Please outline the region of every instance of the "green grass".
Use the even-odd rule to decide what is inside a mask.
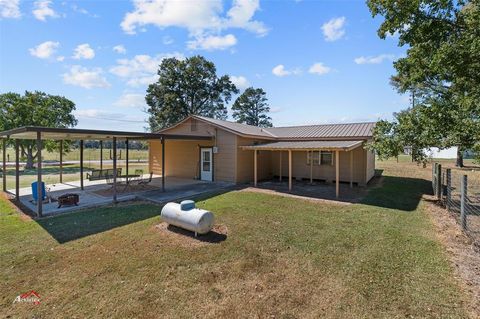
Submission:
[[[0,203],[0,313],[14,317],[185,317],[249,317],[406,318],[466,318],[467,314],[461,305],[466,301],[455,280],[441,245],[437,242],[432,224],[424,210],[421,194],[429,191],[429,181],[417,177],[415,166],[403,175],[388,168],[391,163],[381,164],[386,176],[381,187],[373,188],[361,204],[345,205],[322,204],[284,197],[248,192],[231,192],[199,202],[199,206],[214,211],[217,223],[228,227],[227,239],[217,244],[196,243],[193,239],[164,233],[157,229],[159,208],[150,204],[136,203],[80,212],[36,221],[22,219],[4,201]],[[37,306],[11,303],[17,295],[33,289],[41,295],[43,301]]]

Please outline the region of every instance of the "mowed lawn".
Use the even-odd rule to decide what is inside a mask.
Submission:
[[[217,243],[207,243],[168,234],[158,229],[160,208],[149,204],[137,203],[87,211],[36,221],[21,218],[5,201],[0,201],[0,314],[7,317],[76,317],[135,318],[191,317],[267,318],[464,318],[468,316],[463,307],[466,297],[455,280],[443,248],[436,240],[435,231],[420,199],[422,194],[430,192],[430,182],[421,178],[417,170],[430,171],[409,163],[403,163],[408,169],[398,170],[394,162],[376,164],[385,169],[381,187],[372,188],[362,204],[344,205],[328,204],[244,191],[234,191],[199,202],[199,206],[214,211],[217,223],[228,229],[226,239]],[[16,296],[33,289],[42,297],[40,305],[12,304]]]

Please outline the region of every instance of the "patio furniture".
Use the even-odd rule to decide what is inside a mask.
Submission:
[[[144,187],[152,182],[153,172],[150,172],[149,178],[143,179],[143,178],[139,180],[138,185],[142,185],[140,186]]]
[[[87,174],[86,178],[90,181],[92,181],[108,179],[108,177],[113,177],[114,170],[112,169],[96,169]],[[117,176],[121,175],[122,169],[123,168],[117,168]]]
[[[68,194],[64,194],[58,197],[58,208],[60,208],[65,205],[73,205],[78,206],[79,200],[79,195],[75,193],[66,193]]]

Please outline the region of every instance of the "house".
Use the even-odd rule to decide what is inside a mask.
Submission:
[[[365,186],[374,175],[375,165],[375,157],[372,151],[364,149],[365,142],[372,138],[372,133],[375,123],[332,124],[284,127],[264,128],[199,116],[189,116],[184,120],[157,133],[174,135],[211,136],[212,140],[178,140],[170,139],[165,142],[165,177],[171,176],[212,181],[224,181],[238,184],[252,182],[256,185],[257,181],[275,178],[288,178],[290,190],[293,179],[322,180],[329,182],[336,182],[338,196],[338,183],[343,182]],[[156,174],[161,174],[162,152],[161,141],[149,141],[149,156],[150,170]]]

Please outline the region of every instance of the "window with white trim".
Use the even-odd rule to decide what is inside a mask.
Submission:
[[[317,166],[320,165],[333,165],[333,152],[327,151],[308,151],[307,154],[307,165],[310,165],[311,160],[313,159],[313,165]]]

